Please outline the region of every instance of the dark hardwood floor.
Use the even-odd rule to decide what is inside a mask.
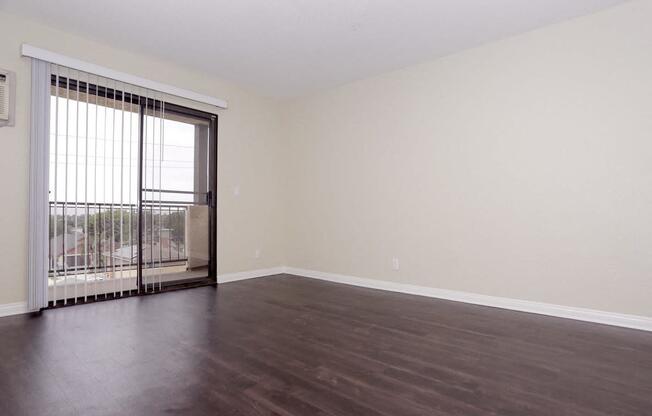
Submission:
[[[652,415],[652,333],[353,287],[283,275],[149,296],[50,310],[37,317],[17,316],[0,319],[0,415],[352,415],[356,416],[443,415],[557,416],[564,415]]]

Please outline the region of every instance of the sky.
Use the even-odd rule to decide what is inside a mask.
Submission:
[[[51,96],[50,145],[50,200],[87,202],[137,204],[138,136],[138,114],[75,100]],[[163,124],[160,117],[146,116],[146,128],[145,157],[144,166],[146,173],[143,179],[143,188],[193,191],[194,175],[194,125],[166,119]],[[160,196],[164,200],[188,200],[192,196],[166,193]],[[160,195],[156,192],[153,199],[158,199]]]

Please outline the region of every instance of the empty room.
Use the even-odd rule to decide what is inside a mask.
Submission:
[[[0,252],[0,416],[116,415],[323,416],[652,416],[652,0],[241,0],[154,1],[0,0],[0,185],[2,200]]]

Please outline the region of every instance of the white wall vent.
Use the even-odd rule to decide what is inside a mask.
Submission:
[[[8,77],[4,74],[0,74],[0,120],[8,121],[9,117],[9,86]]]
[[[2,126],[13,125],[14,120],[14,111],[13,111],[15,96],[15,78],[12,72],[0,69],[0,127]]]

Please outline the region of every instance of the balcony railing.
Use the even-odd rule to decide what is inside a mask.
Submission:
[[[70,202],[50,202],[50,240],[49,272],[51,276],[73,273],[111,270],[118,266],[121,270],[136,268],[138,261],[138,213],[137,206],[132,204],[78,203]],[[186,225],[187,207],[182,204],[167,204],[154,203],[143,206],[143,240],[142,255],[144,267],[159,267],[163,265],[173,265],[187,261],[186,244]]]

